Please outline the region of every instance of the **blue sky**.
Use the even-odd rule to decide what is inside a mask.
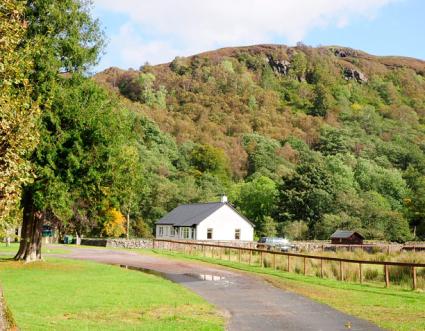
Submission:
[[[95,71],[112,66],[137,68],[146,62],[154,64],[172,61],[175,56],[185,56],[222,47],[270,43],[294,45],[298,41],[314,46],[321,45],[341,45],[363,50],[372,54],[383,55],[401,55],[425,59],[425,0],[216,0],[212,1],[192,0],[94,0],[94,16],[100,19],[109,41],[105,54]]]

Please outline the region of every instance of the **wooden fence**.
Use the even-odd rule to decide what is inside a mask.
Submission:
[[[383,274],[386,287],[390,285],[390,266],[409,268],[411,272],[412,284],[412,289],[417,289],[417,272],[418,268],[425,268],[425,263],[411,263],[405,262],[383,261],[358,260],[341,258],[294,253],[252,248],[224,245],[201,243],[194,241],[185,241],[161,239],[154,239],[152,244],[154,249],[161,249],[181,251],[187,254],[201,254],[205,257],[209,256],[214,258],[231,260],[232,256],[236,256],[239,263],[247,263],[250,265],[254,263],[254,256],[256,256],[261,267],[266,267],[265,263],[266,257],[271,257],[271,262],[270,266],[274,269],[278,268],[276,258],[277,256],[286,258],[285,268],[279,268],[288,272],[295,271],[291,268],[293,259],[302,259],[302,273],[307,276],[307,260],[319,261],[319,277],[324,277],[324,261],[332,261],[338,263],[339,269],[337,280],[345,281],[344,272],[345,264],[353,264],[357,265],[359,283],[362,283],[364,278],[363,271],[365,265],[378,265],[383,267]]]

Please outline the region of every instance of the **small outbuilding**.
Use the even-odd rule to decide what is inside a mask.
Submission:
[[[237,240],[252,241],[254,233],[254,226],[248,219],[241,214],[228,202],[226,196],[222,196],[220,202],[202,203],[187,204],[178,206],[156,222],[156,238],[161,239],[217,240],[222,241]]]
[[[336,230],[331,236],[331,243],[334,244],[356,245],[362,245],[363,243],[364,237],[359,233],[355,231],[343,230]]]

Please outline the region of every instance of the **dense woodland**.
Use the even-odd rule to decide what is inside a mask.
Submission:
[[[355,229],[370,239],[402,241],[425,238],[425,62],[411,58],[373,56],[350,48],[267,45],[223,49],[185,58],[179,56],[170,63],[154,66],[145,63],[137,70],[111,68],[92,77],[88,74],[103,48],[104,38],[98,23],[90,17],[90,1],[76,0],[37,0],[25,1],[5,0],[0,7],[1,58],[0,73],[1,138],[0,145],[0,215],[2,232],[22,223],[24,234],[18,258],[32,259],[38,256],[42,224],[51,224],[61,232],[95,236],[123,236],[129,220],[131,236],[152,236],[153,222],[180,203],[217,200],[222,193],[256,225],[256,235],[284,235],[294,239],[327,239],[335,229]]]
[[[368,238],[402,241],[425,237],[425,185],[425,142],[424,137],[425,93],[425,62],[407,58],[373,56],[360,51],[341,47],[327,47],[313,48],[300,44],[295,47],[268,45],[223,49],[186,58],[176,58],[171,63],[157,66],[144,65],[138,70],[123,71],[113,67],[95,76],[97,82],[121,96],[122,104],[132,112],[145,116],[159,128],[157,134],[176,148],[155,171],[155,195],[140,202],[141,218],[148,224],[179,202],[205,201],[214,199],[221,193],[227,193],[232,203],[255,222],[257,235],[286,235],[295,239],[308,238],[327,239],[334,230],[340,228],[358,230]],[[146,203],[160,207],[147,212]],[[163,160],[164,152],[156,155]]]

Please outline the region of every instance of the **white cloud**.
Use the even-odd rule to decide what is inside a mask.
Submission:
[[[133,24],[129,22],[121,26],[118,33],[110,37],[107,53],[101,65],[104,67],[111,66],[117,66],[132,67],[137,70],[141,65],[148,61],[152,63],[152,59],[156,63],[160,63],[167,62],[178,54],[179,50],[174,49],[167,43],[163,40],[144,40],[138,33]],[[117,60],[117,52],[119,57]]]
[[[347,26],[353,18],[372,19],[379,9],[390,3],[399,0],[208,0],[95,0],[95,6],[100,9],[128,16],[129,20],[120,30],[119,34],[112,36],[109,51],[119,52],[120,62],[128,61],[128,66],[137,66],[146,61],[157,63],[171,60],[175,55],[187,55],[220,47],[272,42],[276,39],[288,40],[289,45],[302,40],[311,29],[329,26],[342,27]]]

